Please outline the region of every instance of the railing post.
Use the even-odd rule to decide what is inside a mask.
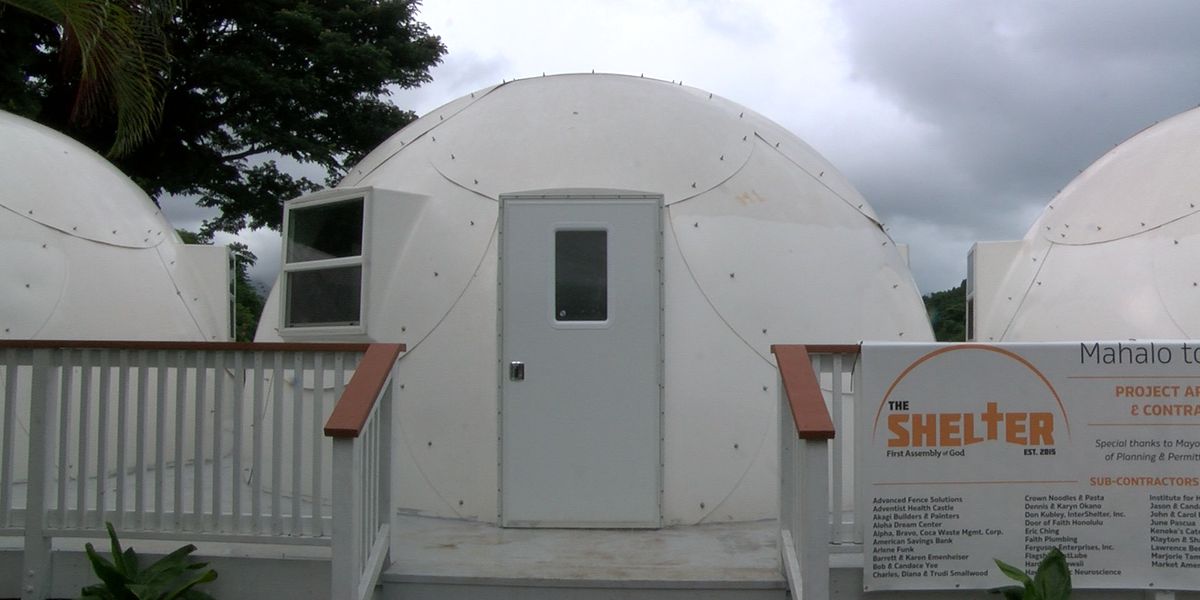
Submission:
[[[829,598],[829,544],[831,539],[829,494],[829,440],[805,440],[800,442],[799,460],[807,485],[800,486],[799,513],[795,520],[799,529],[798,551],[802,582],[802,598]]]
[[[797,454],[799,443],[797,432],[790,415],[791,410],[782,376],[778,376],[779,413],[780,480],[779,501],[779,516],[781,565],[790,590],[801,591],[803,578],[796,549],[796,535],[800,534],[796,521],[797,509],[796,504],[797,480],[799,475]]]
[[[391,511],[391,471],[392,412],[396,397],[398,367],[393,362],[392,375],[385,392],[380,400],[381,404],[378,409],[376,417],[379,421],[379,471],[378,475],[379,497],[378,503],[379,513],[378,523],[386,524],[387,530],[386,536],[390,537]],[[390,538],[385,546],[386,550],[382,560],[384,569],[390,562]]]
[[[27,472],[28,478],[25,517],[25,531],[21,596],[22,600],[42,600],[50,594],[51,541],[46,534],[48,472],[53,473],[52,448],[55,443],[53,426],[59,395],[58,366],[54,360],[60,353],[50,349],[37,349],[33,353],[30,401],[29,444]]]
[[[790,408],[781,375],[778,379],[779,412],[780,476],[779,523],[782,530],[794,530],[793,516],[795,511],[795,463],[798,438],[794,425],[789,417]]]
[[[771,349],[777,360],[780,391],[780,547],[783,570],[795,598],[829,598],[829,548],[832,538],[830,492],[830,444],[837,433],[821,387],[822,361],[810,358],[809,349],[798,345],[774,345]],[[840,360],[834,362],[833,402],[841,402]],[[846,348],[831,346],[812,346],[813,351],[840,353]],[[833,495],[840,498],[840,487]]]
[[[360,457],[356,455],[361,448],[358,438],[348,437],[334,437],[333,442],[333,484],[331,592],[332,600],[347,600],[356,598],[360,576],[359,570],[363,562],[362,551],[362,523],[364,516],[358,508],[362,504],[363,486]]]
[[[863,471],[862,466],[864,452],[858,451],[856,447],[853,453],[852,488],[854,492],[854,542],[861,545],[865,542],[865,529],[864,516],[868,514],[866,507],[866,496],[864,488],[862,475]],[[853,364],[852,383],[854,405],[856,413],[862,405],[863,399],[863,372],[861,356],[857,356]]]

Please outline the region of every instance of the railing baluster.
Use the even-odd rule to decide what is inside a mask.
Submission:
[[[373,419],[371,437],[372,465],[370,475],[370,506],[368,511],[369,529],[370,536],[373,542],[378,526],[379,494],[380,448],[378,410],[376,415]]]
[[[116,451],[116,484],[114,526],[117,530],[123,530],[124,526],[127,446],[128,420],[129,372],[130,368],[128,354],[128,350],[118,350],[118,400],[117,429],[115,433]]]
[[[291,535],[302,535],[301,518],[301,497],[303,493],[303,484],[302,469],[304,461],[303,446],[303,402],[304,380],[303,357],[301,353],[293,353],[292,359],[294,377],[291,404],[291,410],[293,418],[291,459],[292,463],[292,499],[291,506],[292,514]]]
[[[374,537],[371,530],[371,525],[374,520],[372,516],[372,509],[374,504],[372,496],[374,491],[372,475],[375,471],[374,433],[375,428],[374,417],[368,422],[363,443],[364,456],[362,477],[364,482],[363,509],[364,518],[362,522],[364,527],[362,535],[363,545],[363,555],[368,557],[370,547]]]
[[[378,407],[375,414],[372,430],[372,449],[374,456],[371,475],[371,507],[368,515],[370,519],[370,536],[373,542],[380,523],[379,515],[381,504],[380,500],[381,466],[382,462],[381,425]]]
[[[241,470],[244,398],[246,388],[245,383],[244,352],[236,352],[234,356],[234,390],[232,395],[233,411],[231,465],[231,513],[233,521],[232,528],[235,532],[242,532],[241,513]]]
[[[346,381],[346,370],[347,372],[346,359],[347,353],[341,352],[337,352],[334,358],[334,398],[340,399],[344,393]],[[361,455],[361,451],[356,444],[356,450],[349,455],[354,457],[353,460],[358,461]],[[338,515],[337,507],[335,504],[332,514]],[[358,508],[353,504],[349,504],[354,510]],[[336,475],[338,469],[335,465],[334,472]],[[353,473],[355,469],[351,468],[349,470]],[[354,461],[353,466],[359,463]],[[361,564],[359,561],[354,564]],[[356,526],[356,535],[358,533]],[[337,484],[334,483],[335,489]]]
[[[845,526],[843,500],[843,446],[840,438],[835,437],[831,442],[831,459],[830,472],[832,480],[831,485],[832,498],[831,502],[832,524],[835,541],[840,542],[845,541]],[[838,353],[831,355],[832,362],[831,371],[832,375],[831,398],[832,420],[836,428],[842,428],[843,400],[843,354]]]
[[[270,460],[272,477],[271,490],[271,534],[278,535],[282,533],[281,496],[282,489],[283,407],[284,370],[283,353],[279,352],[274,354],[272,385],[272,414],[271,423],[272,447]]]
[[[369,556],[370,547],[373,541],[373,536],[370,530],[371,480],[373,461],[373,455],[371,445],[371,426],[364,432],[367,438],[363,440],[362,447],[363,452],[361,477],[363,481],[363,493],[361,510],[364,516],[361,522],[364,530],[359,534],[363,545],[362,552],[364,559]]]
[[[188,371],[187,367],[186,352],[182,350],[176,353],[174,370],[176,378],[174,405],[174,420],[175,430],[173,443],[175,459],[171,472],[173,479],[173,528],[177,530],[187,530],[184,520],[185,512],[185,502],[183,494],[184,456],[184,431],[186,408]]]
[[[192,489],[193,511],[192,520],[196,531],[204,531],[203,505],[204,497],[204,482],[203,459],[204,431],[207,383],[207,357],[205,352],[195,352],[195,385],[194,412],[193,467],[192,471],[193,479]]]
[[[324,532],[322,520],[322,470],[323,464],[322,449],[324,445],[324,439],[321,429],[323,421],[324,390],[325,374],[324,359],[325,353],[317,352],[314,357],[314,386],[312,416],[312,496],[313,500],[312,517],[312,535],[318,537],[323,536]]]
[[[211,483],[212,488],[211,493],[212,514],[210,530],[215,531],[224,531],[222,524],[222,466],[223,409],[225,402],[225,353],[219,351],[214,353],[213,360],[214,364],[212,370],[214,379],[213,404],[213,425]]]
[[[371,438],[367,440],[368,444],[367,448],[371,450],[371,469],[366,478],[370,483],[366,489],[370,496],[367,503],[367,538],[373,542],[379,518],[379,429],[378,408],[375,415],[371,420]],[[369,545],[366,551],[370,551]]]
[[[55,413],[59,405],[61,351],[50,349],[36,349],[33,353],[31,399],[29,418],[29,433],[26,498],[22,566],[22,598],[45,598],[48,594],[51,581],[51,538],[46,530],[47,510],[48,475],[53,472],[54,431]]]
[[[97,526],[102,527],[107,520],[107,481],[109,421],[109,407],[111,400],[111,374],[112,364],[110,351],[106,349],[100,352],[100,374],[98,407],[99,411],[96,430],[97,452],[96,467],[97,482],[95,498],[96,506]]]
[[[156,516],[155,525],[159,530],[165,530],[165,459],[165,431],[167,416],[168,373],[168,351],[160,350],[155,352],[157,360],[156,379],[156,400],[155,437],[155,467],[154,484],[155,512]]]
[[[13,465],[13,457],[15,453],[14,432],[16,408],[18,401],[16,392],[19,368],[17,361],[17,350],[10,348],[5,351],[5,360],[3,365],[3,373],[5,377],[3,403],[3,428],[0,432],[0,526],[6,527],[11,525]]]
[[[89,466],[90,448],[90,431],[91,405],[93,381],[93,358],[96,352],[84,350],[81,354],[80,390],[78,434],[77,483],[76,491],[77,521],[77,528],[82,529],[86,528],[88,523],[87,518],[88,511],[86,495],[87,487],[87,482],[90,476]]]
[[[59,397],[61,405],[58,438],[59,443],[57,458],[58,468],[57,491],[56,495],[58,514],[56,525],[62,528],[66,527],[68,519],[67,493],[69,474],[70,441],[72,437],[70,431],[71,410],[73,403],[73,394],[74,370],[71,359],[74,353],[69,350],[63,350],[61,354],[62,358],[62,379]]]
[[[147,529],[145,512],[146,508],[145,496],[147,492],[146,483],[146,466],[145,462],[147,429],[149,416],[148,408],[150,361],[151,353],[145,349],[138,352],[138,368],[136,404],[137,418],[135,471],[135,501],[134,506],[136,527],[143,530]]]
[[[262,488],[262,449],[264,397],[264,357],[262,352],[256,352],[254,359],[254,371],[252,427],[252,471],[251,502],[254,533],[263,533],[266,529],[262,520],[263,516],[261,504]]]

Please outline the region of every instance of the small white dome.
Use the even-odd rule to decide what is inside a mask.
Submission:
[[[0,339],[100,339],[223,340],[228,338],[227,268],[222,248],[186,247],[150,199],[115,167],[78,142],[24,118],[0,111],[0,209],[0,261],[0,279],[6,290],[0,297]]]
[[[979,314],[977,338],[982,341],[1040,341],[1082,339],[1195,338],[1200,332],[1200,220],[1200,109],[1194,109],[1153,125],[1110,151],[1077,176],[1049,204],[1022,241],[1006,271],[993,274],[1001,281],[988,310]]]

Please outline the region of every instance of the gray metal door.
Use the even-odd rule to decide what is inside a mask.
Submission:
[[[661,398],[662,196],[566,194],[502,197],[501,287],[501,523],[508,527],[658,527],[661,523]]]

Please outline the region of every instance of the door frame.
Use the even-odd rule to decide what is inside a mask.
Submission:
[[[658,308],[657,357],[657,390],[656,397],[658,422],[657,433],[657,462],[655,466],[657,485],[657,519],[652,522],[614,523],[605,524],[560,522],[546,523],[544,527],[593,528],[630,528],[657,529],[663,526],[665,423],[664,395],[665,385],[665,272],[664,248],[665,238],[665,200],[663,194],[628,190],[587,188],[565,188],[500,194],[499,199],[499,213],[497,223],[497,332],[497,365],[497,523],[503,527],[526,528],[544,526],[537,523],[506,520],[504,505],[504,416],[505,404],[504,383],[508,376],[504,341],[504,289],[505,227],[508,200],[531,201],[582,201],[619,202],[624,200],[657,201],[655,232],[655,268],[658,274],[657,299]]]

